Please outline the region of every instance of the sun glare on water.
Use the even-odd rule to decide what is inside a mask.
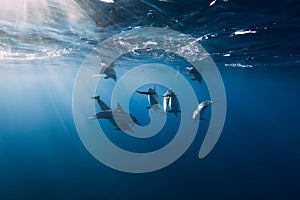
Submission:
[[[47,16],[47,1],[45,0],[8,0],[10,1],[4,0],[0,0],[0,19],[2,20],[13,21],[18,24],[26,23],[28,21],[29,17],[35,17],[36,20],[41,20],[45,17]]]
[[[80,10],[81,9],[74,0],[0,0],[0,22],[7,21],[15,21],[16,25],[20,25],[25,24],[29,22],[42,22],[48,20],[55,19],[59,14],[66,15],[69,20],[76,21],[80,20],[82,18]],[[60,12],[53,12],[53,10],[57,10]]]
[[[0,37],[0,60],[18,61],[27,60],[37,60],[46,59],[50,57],[57,57],[65,53],[66,46],[58,47],[59,43],[54,41],[72,41],[73,39],[64,33],[71,33],[74,35],[90,35],[94,27],[94,23],[77,4],[74,0],[0,0],[0,33],[4,33]]]

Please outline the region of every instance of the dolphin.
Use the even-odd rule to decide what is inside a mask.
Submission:
[[[189,67],[187,67],[185,68],[189,71],[186,73],[185,74],[185,75],[192,76],[192,79],[190,80],[195,81],[195,80],[198,81],[201,85],[202,79],[202,77],[198,70],[193,66]]]
[[[100,96],[94,96],[96,97],[91,97],[92,99],[96,99],[98,103],[102,110],[96,114],[88,118],[89,119],[108,119],[116,128],[116,130],[120,130],[129,131],[133,132],[133,131],[130,126],[130,125],[133,126],[134,124],[141,125],[136,118],[131,114],[127,112],[126,113],[118,102],[117,107],[116,109],[112,109],[105,104],[100,98]]]
[[[105,75],[104,79],[108,79],[110,78],[114,80],[115,82],[117,78],[116,71],[114,69],[114,64],[109,65],[111,66],[106,67],[102,67],[100,72],[98,73],[100,74],[96,74],[94,75],[95,77]]]
[[[112,109],[109,107],[101,100],[99,95],[95,97],[91,97],[94,99],[96,99],[99,105],[103,111],[107,111]],[[119,113],[119,117],[121,113],[125,113],[125,116],[128,116],[126,115],[130,113],[128,113],[124,111],[119,103],[117,105],[117,109],[114,110]],[[136,118],[136,117],[131,114],[130,115],[131,119],[132,117],[133,122],[139,125],[141,125]],[[133,125],[131,120],[129,120],[131,124],[132,125]]]
[[[148,97],[149,106],[145,108],[149,109],[152,108],[156,111],[160,109],[159,107],[159,103],[158,94],[156,92],[156,87],[154,84],[154,88],[149,88],[147,92],[137,91],[137,93],[142,94],[146,94]]]
[[[207,101],[204,101],[198,105],[196,109],[193,113],[193,120],[199,120],[199,119],[203,120],[205,118],[202,118],[203,115],[207,107],[213,103],[214,103],[214,102],[210,100],[205,100]]]
[[[171,91],[172,93],[171,89],[168,89],[163,96],[163,111],[164,109],[163,113],[166,113],[167,112],[167,108],[169,104],[171,95]]]
[[[166,112],[172,113],[174,113],[177,118],[178,113],[180,113],[181,112],[179,108],[179,102],[177,97],[175,93],[170,89],[169,88],[163,96],[164,98],[163,104],[164,110],[164,112],[165,114],[168,106],[170,109]]]

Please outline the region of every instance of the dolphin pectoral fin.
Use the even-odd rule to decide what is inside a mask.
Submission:
[[[135,91],[140,94],[144,94],[149,95],[149,92]]]
[[[105,77],[104,78],[104,79],[108,79],[110,77],[107,76]]]

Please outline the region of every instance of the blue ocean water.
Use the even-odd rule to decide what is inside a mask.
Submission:
[[[183,199],[299,199],[300,160],[299,141],[299,115],[300,55],[299,42],[300,20],[298,16],[300,3],[296,1],[249,1],[219,0],[215,1],[193,0],[120,0],[113,3],[105,3],[100,1],[44,0],[17,0],[9,2],[0,1],[0,90],[1,94],[0,119],[0,199]],[[74,123],[72,109],[72,98],[73,86],[78,70],[91,51],[104,40],[120,32],[138,28],[151,26],[169,28],[194,37],[207,51],[215,62],[222,76],[227,96],[227,109],[225,125],[220,138],[213,150],[203,159],[198,159],[198,153],[209,123],[209,109],[206,115],[208,119],[201,121],[197,136],[188,150],[176,161],[169,166],[158,171],[142,174],[134,174],[117,171],[106,166],[94,158],[86,149],[79,137]],[[180,118],[170,115],[166,131],[159,134],[150,140],[135,139],[114,130],[113,126],[105,120],[98,120],[107,130],[106,136],[122,148],[137,152],[151,151],[160,148],[174,137],[173,126]],[[134,66],[147,63],[165,63],[181,72],[188,64],[185,60],[163,52],[136,52],[120,57],[114,64],[119,77]],[[146,109],[140,109],[147,106],[146,97],[133,94],[132,104],[140,103],[138,107],[132,106],[130,112],[134,113],[144,126],[150,121]],[[115,82],[110,79],[96,89],[105,102],[109,101]],[[202,100],[210,98],[205,83],[201,84],[188,80]],[[158,91],[161,95],[167,89],[158,85]],[[151,84],[139,89],[147,89]]]

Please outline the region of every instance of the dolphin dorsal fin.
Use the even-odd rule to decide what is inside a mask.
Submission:
[[[153,90],[156,91],[156,84],[154,84],[154,86]]]
[[[117,110],[120,110],[121,112],[125,112],[121,106],[120,103],[117,103]]]

